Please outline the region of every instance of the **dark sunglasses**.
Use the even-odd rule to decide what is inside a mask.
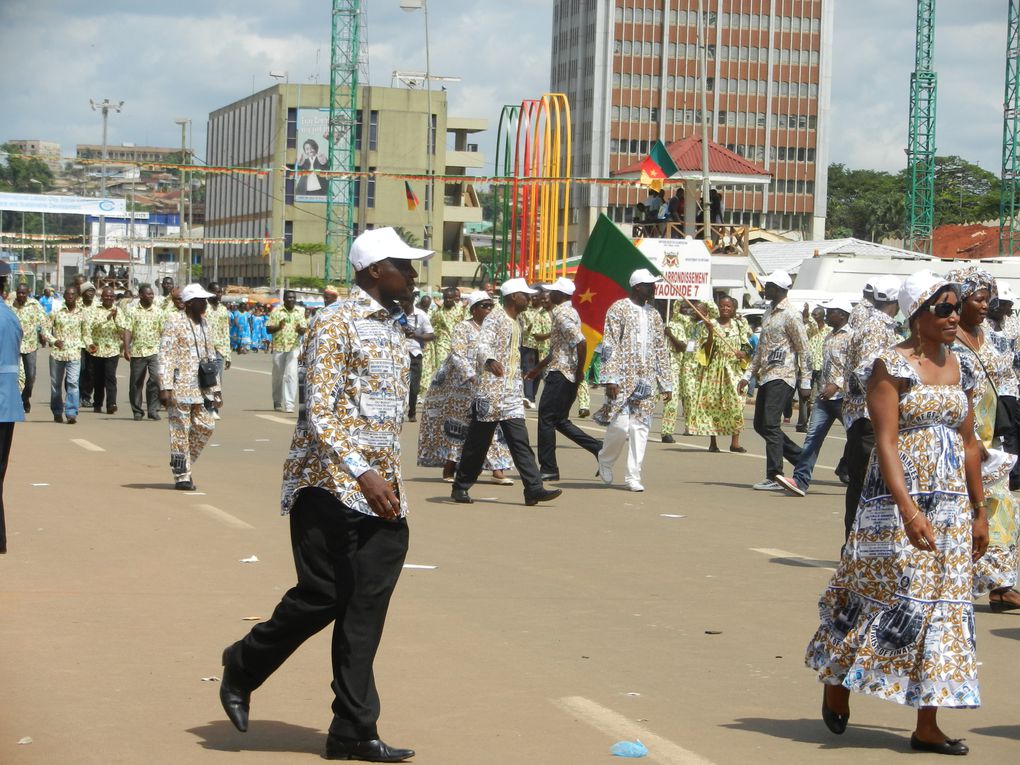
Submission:
[[[928,310],[938,318],[942,319],[947,318],[954,313],[960,314],[962,303],[951,303],[947,301],[943,301],[928,306]]]

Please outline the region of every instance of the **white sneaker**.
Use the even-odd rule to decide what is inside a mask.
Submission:
[[[214,420],[220,420],[221,418],[217,410],[213,409],[212,416]]]
[[[783,475],[776,475],[774,481],[776,483],[788,492],[797,496],[802,497],[806,496],[806,491],[800,487],[796,480],[787,477]]]
[[[612,468],[599,463],[598,472],[598,476],[604,484],[611,485],[613,482],[613,475]]]
[[[770,479],[766,479],[751,486],[753,489],[759,491],[784,491],[783,487],[779,485],[776,481]]]
[[[626,485],[628,489],[633,492],[644,492],[644,487],[640,482],[634,481],[627,481]]]

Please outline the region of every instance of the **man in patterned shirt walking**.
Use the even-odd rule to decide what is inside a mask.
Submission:
[[[272,391],[274,410],[293,413],[297,397],[298,357],[301,344],[301,337],[307,330],[308,324],[304,314],[304,308],[296,308],[296,293],[287,289],[283,297],[283,306],[273,309],[267,321],[266,331],[272,336]]]
[[[410,299],[417,274],[412,263],[432,254],[406,245],[391,227],[365,231],[354,241],[349,254],[356,284],[347,299],[334,305],[318,320],[306,345],[308,403],[299,419],[284,470],[282,497],[283,511],[290,514],[290,529],[298,582],[282,599],[269,621],[255,626],[245,638],[224,650],[220,699],[230,720],[241,731],[248,730],[250,695],[307,639],[333,622],[332,660],[333,714],[324,755],[326,759],[398,762],[414,756],[414,750],[394,748],[379,740],[377,725],[380,708],[372,667],[384,626],[389,601],[400,574],[408,546],[407,503],[400,472],[399,441],[410,369],[403,333],[395,321],[398,300]]]
[[[586,433],[571,422],[569,417],[583,373],[587,342],[582,332],[580,318],[570,301],[575,288],[571,280],[562,277],[545,289],[553,307],[551,315],[550,351],[527,376],[534,378],[547,370],[538,410],[538,456],[543,481],[554,481],[560,478],[556,454],[556,432],[558,431],[596,457],[603,443]]]
[[[124,337],[124,357],[130,364],[129,399],[135,421],[141,421],[145,415],[142,398],[143,384],[145,389],[145,402],[149,420],[160,420],[159,409],[158,350],[166,315],[154,304],[152,285],[142,284],[139,288],[139,303],[122,314],[120,318]]]
[[[44,338],[52,347],[49,360],[51,391],[50,404],[54,422],[63,422],[65,415],[67,424],[76,424],[80,402],[79,381],[82,350],[92,343],[83,312],[78,305],[78,290],[69,286],[63,293],[64,303],[59,310],[53,311],[50,318],[50,328],[44,331]]]

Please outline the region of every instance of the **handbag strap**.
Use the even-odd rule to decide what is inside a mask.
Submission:
[[[197,336],[195,332],[194,325],[195,323],[188,317],[185,318],[189,325],[194,341],[196,353],[200,361],[206,361],[211,360],[211,354],[209,354],[208,339],[204,323],[200,320],[199,324],[202,330],[203,338],[203,343],[206,353],[204,359],[198,345]]]

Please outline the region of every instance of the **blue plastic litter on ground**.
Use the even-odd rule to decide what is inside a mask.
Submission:
[[[633,742],[627,741],[622,741],[618,742],[612,746],[611,751],[613,756],[632,758],[640,758],[648,755],[648,749],[639,739]]]

